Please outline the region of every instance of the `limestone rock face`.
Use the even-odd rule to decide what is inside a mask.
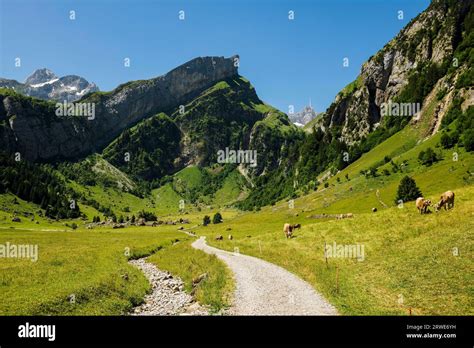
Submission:
[[[334,102],[326,112],[322,125],[324,129],[336,126],[342,127],[342,140],[350,145],[359,141],[369,132],[373,131],[381,122],[380,108],[382,103],[386,103],[398,96],[407,83],[409,76],[419,64],[425,64],[429,62],[439,64],[449,58],[458,43],[461,29],[462,19],[469,9],[469,1],[461,2],[455,6],[449,6],[445,0],[434,0],[428,8],[412,21],[392,40],[381,50],[363,65],[359,77],[355,81],[338,94]]]
[[[204,90],[219,81],[238,74],[235,62],[236,56],[231,58],[217,57],[206,57],[193,59],[162,76],[150,80],[134,81],[121,85],[114,90],[106,93],[100,92],[87,95],[75,102],[76,106],[87,106],[95,112],[92,118],[89,113],[85,116],[56,116],[57,106],[52,102],[33,100],[0,90],[0,120],[5,120],[0,126],[0,148],[21,153],[23,158],[32,161],[49,161],[78,158],[100,150],[107,145],[125,129],[144,119],[163,111],[169,111],[187,102]]]

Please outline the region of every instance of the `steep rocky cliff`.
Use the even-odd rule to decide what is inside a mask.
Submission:
[[[24,158],[33,161],[48,161],[78,158],[100,150],[106,146],[125,129],[132,126],[141,120],[163,111],[170,111],[191,100],[204,90],[220,81],[238,75],[234,57],[229,58],[219,57],[205,57],[193,59],[164,75],[150,80],[134,81],[121,85],[111,92],[98,92],[89,94],[74,104],[81,106],[87,106],[94,111],[94,116],[89,113],[83,116],[56,116],[57,107],[53,103],[43,102],[15,94],[9,89],[0,89],[0,147],[10,152],[20,152]]]
[[[415,75],[429,75],[435,81],[444,76],[447,69],[452,65],[460,73],[466,68],[467,63],[455,61],[453,54],[464,37],[468,34],[463,26],[463,22],[472,6],[472,1],[434,0],[427,9],[414,19],[392,40],[385,47],[372,57],[362,66],[360,74],[356,80],[341,91],[337,96],[334,102],[327,111],[321,124],[324,129],[340,127],[340,139],[350,145],[359,141],[381,124],[383,116],[381,112],[382,104],[392,101],[401,96],[403,90]],[[417,95],[417,100],[405,100],[399,99],[399,102],[413,102],[422,105],[427,93]],[[428,91],[434,86],[425,86]]]

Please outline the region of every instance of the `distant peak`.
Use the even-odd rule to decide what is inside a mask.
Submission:
[[[57,79],[57,76],[50,70],[46,68],[36,69],[25,81],[25,84],[31,85],[35,85],[44,83],[50,81],[54,79]]]
[[[289,115],[290,120],[295,124],[301,127],[305,125],[315,118],[318,114],[313,108],[311,104],[311,100],[310,99],[310,104],[304,107],[300,112],[294,113]]]

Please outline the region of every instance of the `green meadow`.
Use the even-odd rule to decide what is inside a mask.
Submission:
[[[170,271],[184,280],[187,292],[192,290],[192,279],[201,273],[208,272],[208,277],[200,283],[197,292],[197,297],[203,305],[208,305],[215,313],[228,305],[229,292],[233,289],[233,284],[226,268],[213,257],[196,250],[190,250],[191,238],[172,227],[151,228],[150,227],[115,230],[110,229],[55,231],[35,231],[18,229],[0,231],[0,244],[38,245],[38,260],[33,263],[30,259],[8,258],[0,258],[0,314],[5,315],[123,315],[142,302],[144,297],[151,289],[147,280],[140,270],[127,263],[129,259],[142,257],[153,254],[151,261],[161,269]]]
[[[275,206],[275,213],[270,209],[257,213],[251,213],[227,220],[222,225],[212,225],[197,231],[206,236],[211,245],[232,251],[238,248],[240,252],[267,260],[293,272],[310,283],[345,315],[407,315],[411,313],[415,315],[473,315],[472,256],[474,246],[473,229],[474,186],[457,190],[457,201],[455,209],[434,214],[420,215],[412,204],[401,208],[393,207],[374,213],[355,213],[352,219],[311,219],[299,209],[297,213],[285,206]],[[324,255],[325,242],[331,245],[335,242],[339,245],[364,245],[364,260],[341,258],[328,258],[327,264]],[[281,228],[285,222],[302,223],[302,228],[295,231],[294,237],[287,240]],[[233,240],[216,241],[214,236],[232,234]]]

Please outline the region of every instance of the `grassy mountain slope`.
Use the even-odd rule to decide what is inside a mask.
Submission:
[[[179,144],[181,137],[180,131],[174,122],[166,115],[161,113],[143,121],[131,128],[126,130],[103,151],[104,158],[133,177],[138,179],[149,180],[162,177],[174,171],[174,161],[179,153]]]

